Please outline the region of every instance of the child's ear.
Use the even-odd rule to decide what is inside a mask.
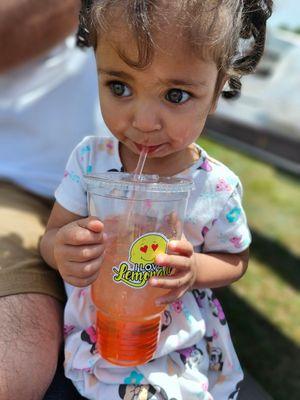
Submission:
[[[228,75],[221,72],[219,72],[219,74],[217,78],[215,89],[215,92],[212,101],[211,106],[209,111],[209,115],[213,114],[216,110],[219,98],[224,87],[224,86],[228,79]]]

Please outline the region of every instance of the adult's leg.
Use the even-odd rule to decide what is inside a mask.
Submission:
[[[0,371],[0,399],[5,400],[38,400],[42,399],[53,378],[56,368],[59,350],[62,339],[62,326],[61,322],[62,318],[62,307],[57,300],[50,296],[39,294],[19,294],[0,298],[0,362],[1,366]]]
[[[0,400],[42,399],[53,377],[58,357],[59,347],[62,341],[62,303],[58,300],[64,300],[62,283],[58,278],[57,273],[46,266],[38,253],[38,240],[43,232],[50,208],[50,203],[8,183],[0,182],[0,331]]]

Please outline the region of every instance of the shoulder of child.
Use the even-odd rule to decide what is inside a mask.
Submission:
[[[90,174],[96,172],[104,172],[118,164],[118,141],[113,137],[90,136],[86,136],[76,145],[69,158],[66,169],[65,175],[69,175],[72,174],[77,177],[77,181],[80,181],[80,175]]]
[[[105,136],[104,137],[98,136],[85,136],[82,141],[78,143],[74,150],[76,157],[79,162],[84,164],[92,162],[93,164],[95,161],[95,156],[99,157],[101,154],[101,158],[104,162],[107,157],[109,159],[118,154],[118,142],[112,135],[111,137]]]
[[[96,151],[106,153],[110,155],[114,154],[118,149],[118,142],[113,136],[107,137],[109,136],[101,136],[91,135],[83,138],[82,141],[77,144],[75,148],[76,151],[83,155],[92,151]]]
[[[229,168],[221,162],[215,159],[209,155],[204,151],[202,151],[202,157],[200,162],[200,166],[198,167],[194,176],[194,180],[196,188],[200,191],[202,195],[207,195],[210,193],[212,196],[225,199],[230,197],[233,192],[238,191],[239,194],[242,195],[242,186],[239,177]]]

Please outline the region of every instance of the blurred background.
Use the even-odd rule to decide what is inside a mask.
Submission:
[[[300,400],[300,298],[299,294],[300,278],[300,116],[300,0],[274,0],[274,12],[268,23],[266,50],[262,60],[255,74],[244,78],[241,97],[236,100],[221,100],[216,114],[208,120],[205,131],[201,138],[201,144],[214,157],[225,163],[240,177],[244,187],[244,202],[253,238],[250,263],[247,274],[238,282],[219,292],[231,330],[234,343],[243,367],[250,375],[251,391],[257,381],[266,392],[264,398],[252,391],[242,396],[240,400],[259,400],[272,398],[276,400]],[[7,150],[2,152],[0,178],[11,179],[6,168],[15,176],[13,180],[38,195],[49,196],[60,178],[69,152],[87,131],[93,134],[106,129],[99,119],[94,58],[74,48],[74,38],[61,39],[60,45],[35,60],[30,59],[35,53],[31,54],[27,64],[0,76],[0,126],[6,126],[0,137],[0,148]],[[3,35],[2,46],[14,35]],[[66,143],[57,148],[58,138],[60,131],[64,132],[58,139]],[[31,186],[39,177],[42,186]],[[58,394],[50,398],[59,400]],[[9,152],[8,142],[13,151]],[[47,115],[47,125],[43,121]]]
[[[244,203],[253,237],[250,264],[246,275],[228,289],[222,290],[219,294],[229,321],[235,345],[243,366],[262,386],[272,398],[278,400],[289,399],[293,400],[300,399],[300,298],[299,294],[300,278],[300,190],[299,182],[300,170],[300,2],[296,0],[274,0],[274,12],[269,21],[265,54],[255,74],[242,79],[242,94],[238,100],[221,100],[216,114],[208,121],[204,139],[201,136],[201,144],[208,149],[211,155],[224,162],[240,176],[244,187]],[[248,399],[257,400],[254,395]]]

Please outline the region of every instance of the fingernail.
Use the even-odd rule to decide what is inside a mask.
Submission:
[[[157,278],[152,278],[151,281],[151,285],[157,285],[158,281]]]
[[[157,255],[155,260],[157,264],[158,263],[162,263],[164,259],[164,256],[162,255]]]

